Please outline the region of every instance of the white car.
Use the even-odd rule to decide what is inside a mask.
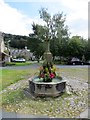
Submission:
[[[19,58],[15,59],[12,59],[12,62],[25,62],[27,61],[23,58]]]

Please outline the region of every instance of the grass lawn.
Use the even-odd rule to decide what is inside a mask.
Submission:
[[[82,107],[83,105],[81,107],[79,106],[80,102],[85,103],[86,106],[87,104],[87,100],[88,92],[86,91],[78,91],[78,92],[77,96],[76,94],[67,95],[69,94],[65,93],[61,96],[56,98],[38,98],[34,99],[32,98],[28,98],[23,94],[23,90],[21,87],[20,89],[12,90],[6,90],[8,91],[0,95],[2,95],[2,107],[8,111],[10,111],[27,114],[44,115],[51,117],[52,117],[71,118],[79,115],[86,107],[87,106]],[[11,84],[15,83],[16,82],[23,79],[27,79],[27,76],[30,75],[35,74],[33,73],[37,72],[37,69],[29,69],[25,70],[2,70],[3,85],[3,89],[4,89]],[[60,76],[64,76],[68,79],[72,79],[73,80],[77,79],[83,83],[88,81],[88,68],[60,68],[62,69],[58,69],[58,74],[62,75]],[[75,105],[74,106],[72,105],[71,107],[71,99],[73,99]]]
[[[24,66],[31,65],[33,63],[37,63],[37,61],[27,61],[25,62],[10,62],[5,64],[8,66]]]
[[[0,73],[1,78],[0,81],[0,85],[1,85],[2,85],[2,90],[6,88],[8,86],[21,80],[26,79],[30,76],[31,76],[36,72],[38,71],[32,69],[18,70],[14,70],[2,69],[4,70],[0,70],[1,75]],[[0,87],[0,91],[1,90],[1,86]]]
[[[88,74],[89,76],[88,70],[90,69],[86,68],[62,68],[60,69],[59,70],[59,74],[62,75],[68,79],[69,79],[69,78],[73,80],[74,79],[75,79],[79,80],[83,82],[87,82],[88,80]]]

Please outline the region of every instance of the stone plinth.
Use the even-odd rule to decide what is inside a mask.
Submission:
[[[33,79],[29,81],[29,89],[32,95],[33,94],[36,96],[50,96],[55,97],[60,95],[60,93],[65,92],[66,88],[66,81],[65,80],[61,80],[55,81],[55,79],[58,80],[56,79],[60,79],[58,78],[54,78],[54,81],[50,82],[44,82],[40,81],[40,82],[34,80],[38,78],[36,77],[34,78]]]

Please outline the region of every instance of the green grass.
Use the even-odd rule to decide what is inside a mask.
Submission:
[[[32,64],[31,60],[30,62],[12,62],[6,63],[6,66],[24,66],[31,65]]]
[[[15,83],[21,80],[26,79],[28,78],[28,76],[32,76],[37,71],[32,69],[25,69],[25,70],[8,70],[8,69],[3,69],[2,71],[0,71],[0,73],[2,73],[1,77],[2,79],[0,79],[0,85],[2,84],[2,90],[5,89],[7,86],[11,85],[11,84]],[[1,87],[1,86],[0,86]],[[0,89],[1,89],[1,88]]]
[[[88,80],[88,69],[90,68],[60,68],[62,69],[58,69],[58,70],[59,75],[63,76],[62,75],[68,79],[69,79],[69,78],[73,80],[74,79],[75,81],[75,79],[79,80],[83,82],[83,81],[87,82]]]

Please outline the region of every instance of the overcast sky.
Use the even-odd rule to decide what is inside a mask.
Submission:
[[[75,35],[79,35],[85,38],[88,38],[88,1],[90,0],[0,0],[0,31],[7,33],[9,33],[19,35],[27,35],[32,32],[32,29],[31,24],[34,22],[39,24],[43,24],[43,22],[39,17],[39,12],[38,12],[42,7],[47,8],[49,13],[52,15],[59,12],[64,12],[62,13],[66,15],[66,20],[65,24],[68,25],[69,29],[69,32],[71,32],[71,36]]]

